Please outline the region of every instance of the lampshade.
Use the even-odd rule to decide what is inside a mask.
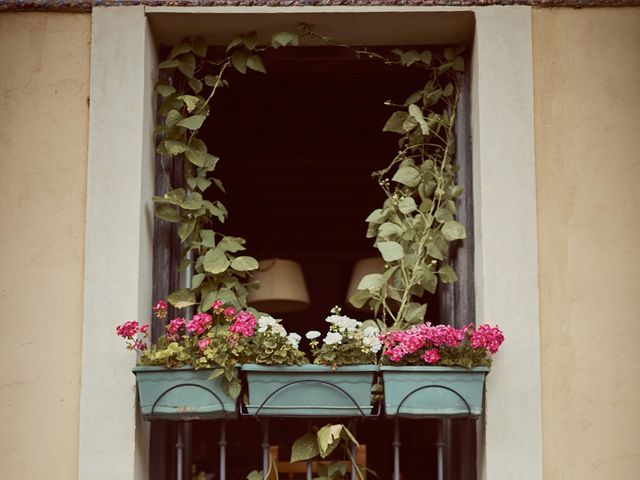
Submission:
[[[353,308],[356,308],[349,303],[349,299],[358,292],[357,287],[364,276],[373,273],[383,273],[385,268],[385,263],[383,259],[379,257],[373,257],[369,258],[365,258],[357,261],[354,267],[348,289],[346,299],[347,303]],[[367,307],[363,307],[359,310],[365,310]]]
[[[258,270],[253,273],[252,280],[259,281],[259,289],[251,291],[247,299],[249,305],[260,311],[273,314],[295,312],[303,310],[309,306],[310,302],[301,267],[296,261],[275,258],[260,261]]]

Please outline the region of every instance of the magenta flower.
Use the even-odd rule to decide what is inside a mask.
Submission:
[[[144,341],[140,340],[136,340],[133,344],[133,348],[136,350],[141,352],[147,349],[147,345]]]
[[[223,304],[223,302],[219,300],[215,300],[212,306],[212,309],[217,313],[219,313],[220,310],[222,310]]]
[[[236,316],[232,324],[229,329],[232,333],[237,333],[245,337],[249,337],[253,335],[257,323],[254,315],[249,312],[245,311],[240,311]]]
[[[117,336],[118,335],[126,339],[130,339],[138,333],[139,325],[137,321],[130,321],[123,323],[125,324],[116,327]]]
[[[212,321],[212,316],[208,314],[204,313],[200,313],[193,316],[192,320],[186,324],[186,328],[188,332],[193,333],[200,335],[204,333],[211,327]]]
[[[213,341],[209,338],[204,338],[198,342],[198,345],[201,350],[205,350],[212,342]]]
[[[426,363],[430,364],[434,364],[438,362],[441,358],[441,356],[438,350],[436,349],[430,349],[425,352],[421,357]]]
[[[501,330],[497,326],[493,327],[489,325],[480,325],[471,335],[470,341],[472,348],[483,348],[494,354],[497,352],[504,340],[504,336]]]
[[[224,309],[223,314],[226,317],[233,317],[237,312],[235,308],[231,307],[228,307]]]

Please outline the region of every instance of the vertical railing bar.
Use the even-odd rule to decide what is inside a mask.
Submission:
[[[307,460],[306,465],[306,479],[308,480],[312,480],[313,475],[312,474],[312,462],[311,460]],[[312,422],[310,419],[307,423],[307,429],[308,433],[312,433]]]
[[[269,448],[270,448],[269,441],[269,422],[266,418],[263,423],[263,440],[262,444],[263,456],[262,462],[263,466],[263,479],[267,480],[268,477],[270,464],[269,459],[270,455]]]
[[[437,452],[437,480],[443,480],[444,475],[444,471],[443,467],[444,463],[444,449],[443,432],[443,428],[444,420],[438,420],[438,430],[436,446]]]
[[[393,480],[400,480],[400,430],[399,419],[395,417],[394,422],[394,436],[393,441],[394,463],[394,469]]]
[[[357,478],[357,473],[356,452],[356,447],[355,443],[350,444],[351,456],[351,480],[356,480]]]
[[[226,447],[227,443],[226,436],[226,421],[221,419],[220,426],[219,454],[219,466],[220,480],[226,480]]]
[[[177,427],[177,440],[175,448],[176,450],[176,480],[183,480],[183,450],[184,446],[183,439],[183,430],[184,424],[180,423]]]

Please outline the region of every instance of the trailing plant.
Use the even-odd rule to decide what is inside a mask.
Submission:
[[[320,340],[321,333],[317,331],[310,331],[306,333],[306,337],[309,341],[315,364],[336,366],[340,365],[371,364],[377,363],[377,355],[383,346],[379,338],[380,330],[374,321],[364,323],[347,316],[341,315],[341,309],[336,306],[331,310],[331,314],[324,320],[330,324],[328,333]]]
[[[216,299],[239,308],[245,308],[250,273],[258,268],[258,262],[251,256],[241,255],[245,248],[245,240],[239,237],[227,236],[218,231],[216,223],[224,223],[229,211],[220,200],[209,201],[203,197],[213,184],[224,194],[224,185],[213,175],[220,158],[212,153],[198,132],[211,112],[213,98],[220,89],[228,87],[227,75],[231,69],[244,74],[250,70],[267,73],[259,53],[266,48],[258,47],[256,33],[252,32],[235,37],[220,58],[212,60],[207,57],[208,48],[203,39],[185,40],[173,48],[166,59],[158,65],[164,74],[155,89],[162,99],[158,110],[162,120],[156,128],[159,139],[156,150],[164,158],[182,167],[183,185],[170,185],[168,171],[170,165],[162,164],[168,192],[154,197],[156,216],[164,221],[176,223],[182,254],[180,269],[192,268],[191,286],[169,294],[168,301],[178,309],[198,304],[199,311],[208,311]],[[272,36],[272,48],[298,44],[298,34],[281,32]]]
[[[458,167],[454,164],[456,109],[461,91],[460,74],[464,70],[463,47],[444,49],[442,54],[428,50],[393,50],[397,58],[389,62],[424,69],[429,77],[423,88],[413,93],[401,104],[386,102],[397,109],[383,127],[383,131],[399,134],[399,151],[387,166],[373,174],[386,196],[383,206],[375,210],[367,217],[368,227],[367,236],[375,239],[375,244],[385,262],[385,272],[367,274],[358,285],[358,291],[350,300],[353,305],[360,308],[367,304],[373,309],[375,317],[385,325],[402,328],[423,322],[427,307],[425,292],[434,293],[439,282],[448,283],[457,281],[457,276],[448,261],[450,243],[467,237],[464,226],[455,219],[457,213],[456,200],[463,192],[463,187],[457,184],[455,178]]]
[[[449,325],[440,325],[434,326],[429,323],[415,325],[405,331],[389,331],[381,336],[384,346],[383,359],[388,363],[396,365],[425,365],[460,366],[468,368],[491,365],[491,355],[497,352],[504,340],[504,336],[502,332],[497,326],[483,325],[476,327],[472,324],[462,328],[457,329]]]

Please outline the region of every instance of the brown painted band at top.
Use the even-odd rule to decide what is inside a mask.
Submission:
[[[178,7],[229,6],[239,7],[246,6],[271,6],[275,7],[292,6],[449,6],[456,7],[504,5],[517,5],[537,7],[572,7],[576,8],[591,7],[611,7],[640,6],[640,0],[0,0],[0,11],[64,11],[89,12],[93,7],[126,6],[142,5],[149,6],[174,6]]]

